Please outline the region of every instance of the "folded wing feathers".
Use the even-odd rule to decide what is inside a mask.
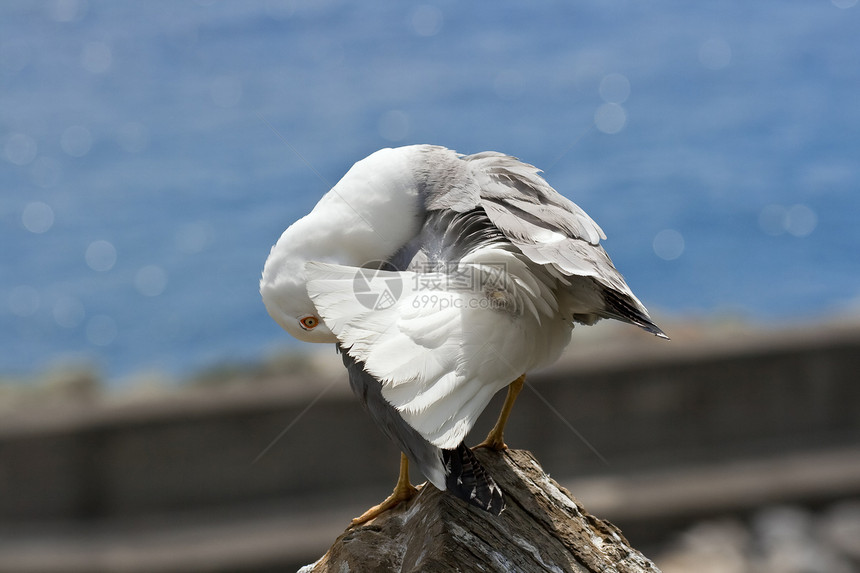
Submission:
[[[382,383],[382,396],[399,411],[405,422],[437,447],[451,448],[460,443],[493,394],[521,374],[513,365],[523,361],[511,353],[524,349],[499,350],[491,343],[502,344],[506,342],[504,326],[510,320],[504,312],[494,312],[476,305],[470,308],[467,300],[457,308],[415,304],[417,293],[412,290],[411,272],[399,273],[404,282],[404,293],[391,308],[371,310],[357,301],[351,287],[357,269],[321,263],[308,263],[305,268],[308,278],[308,292],[326,324],[335,334],[351,357],[364,363],[367,371]],[[483,293],[456,292],[446,296],[463,298],[483,296]]]
[[[659,336],[665,336],[650,319],[645,308],[632,292],[599,243],[606,238],[604,232],[580,207],[557,192],[539,175],[540,170],[515,158],[496,153],[482,153],[462,158],[472,166],[472,174],[481,184],[481,204],[492,221],[522,253],[538,264],[546,265],[557,272],[549,271],[563,283],[571,284],[565,277],[588,277],[602,287],[603,301],[599,308],[591,309],[588,314],[631,322]]]

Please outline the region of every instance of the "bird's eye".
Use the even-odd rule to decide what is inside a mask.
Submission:
[[[301,326],[306,330],[311,330],[315,328],[319,323],[319,319],[313,315],[309,315],[304,317],[299,320]]]

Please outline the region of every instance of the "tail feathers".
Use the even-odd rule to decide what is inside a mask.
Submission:
[[[644,310],[644,307],[640,309],[624,296],[610,289],[603,290],[603,296],[606,306],[606,313],[608,317],[631,323],[661,338],[668,339],[668,337],[650,318]]]
[[[455,450],[441,450],[446,476],[446,490],[461,499],[473,505],[494,515],[499,515],[505,507],[502,491],[479,462],[470,449],[462,443]]]

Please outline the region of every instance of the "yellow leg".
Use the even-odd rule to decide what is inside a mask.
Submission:
[[[484,441],[477,445],[476,448],[486,447],[498,451],[502,451],[508,448],[503,439],[503,432],[514,403],[524,384],[526,375],[523,374],[511,383],[508,387],[506,399],[497,422]]]
[[[378,505],[371,508],[359,517],[352,520],[352,526],[361,525],[377,517],[384,512],[394,507],[404,501],[408,501],[418,493],[418,489],[410,484],[408,472],[408,460],[405,454],[401,453],[400,472],[397,483],[391,495]]]

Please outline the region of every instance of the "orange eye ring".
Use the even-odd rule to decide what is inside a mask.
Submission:
[[[317,317],[312,315],[307,316],[303,317],[299,320],[301,326],[306,330],[311,330],[318,326],[320,321]]]

